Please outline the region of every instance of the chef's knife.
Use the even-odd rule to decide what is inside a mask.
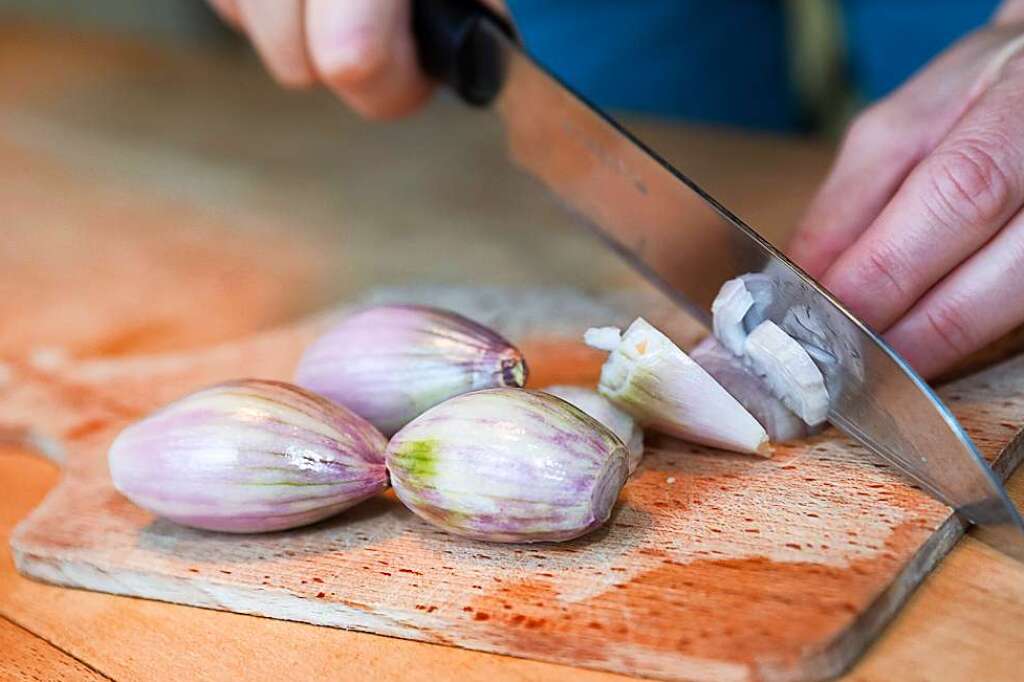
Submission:
[[[494,113],[502,122],[511,159],[539,180],[600,237],[652,283],[698,319],[708,324],[710,305],[724,281],[750,272],[769,274],[770,303],[760,312],[802,342],[822,369],[831,400],[829,419],[834,425],[887,460],[982,529],[989,543],[1024,562],[1024,523],[1002,485],[950,411],[919,376],[884,341],[749,226],[624,129],[621,125],[571,90],[523,51],[508,23],[473,0],[414,0],[414,26],[421,64],[428,73],[447,84],[467,102]]]

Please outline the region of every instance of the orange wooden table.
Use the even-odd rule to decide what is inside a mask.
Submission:
[[[631,283],[633,277],[597,245],[562,225],[559,210],[507,168],[484,120],[444,101],[410,123],[364,126],[323,95],[280,93],[249,60],[10,22],[0,25],[0,274],[0,363],[40,363],[198,347],[284,322],[371,287],[396,282],[566,285],[604,292]],[[0,434],[0,620],[0,679],[276,679],[307,678],[515,680],[612,679],[613,675],[369,635],[52,587],[17,576],[6,544],[10,532],[57,481],[57,468],[21,448],[2,444],[13,434]],[[968,537],[943,562],[849,676],[852,680],[1019,680],[1024,633],[1024,571]],[[640,134],[689,170],[747,219],[781,241],[827,165],[830,150],[800,141],[641,123]],[[1017,504],[1024,500],[1024,477],[1010,481]],[[449,169],[461,166],[474,170],[452,179]],[[786,171],[785,191],[778,190],[779,169]]]

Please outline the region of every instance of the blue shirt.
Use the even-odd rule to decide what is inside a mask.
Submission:
[[[775,0],[509,0],[510,8],[529,51],[580,92],[604,107],[699,121],[781,130],[799,128],[802,122],[801,106],[791,78],[784,2]],[[959,37],[988,21],[999,0],[844,0],[842,4],[846,35],[848,72],[856,87],[868,100],[882,97]]]

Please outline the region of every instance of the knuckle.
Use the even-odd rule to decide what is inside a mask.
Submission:
[[[906,270],[903,263],[903,259],[892,249],[881,246],[874,246],[866,251],[865,256],[861,263],[859,278],[870,290],[898,297],[903,296],[905,286],[901,283],[906,279]]]
[[[826,285],[838,298],[857,312],[861,313],[869,323],[879,327],[887,326],[892,309],[907,298],[908,277],[903,258],[891,247],[885,244],[873,243],[848,262],[830,278],[826,278]]]
[[[930,207],[937,215],[943,215],[954,225],[959,227],[965,224],[986,226],[1008,212],[1015,193],[1014,181],[1001,158],[1003,154],[995,148],[996,144],[976,140],[960,144],[943,151],[937,152],[935,162],[931,164],[928,179],[934,204]]]
[[[876,140],[884,134],[887,127],[884,117],[879,114],[880,110],[877,105],[857,116],[849,126],[844,144],[847,147],[854,147],[870,143]]]
[[[370,35],[360,34],[350,38],[340,58],[330,51],[314,46],[311,51],[312,57],[318,69],[331,84],[338,88],[356,90],[367,88],[380,80],[387,72],[391,66],[390,52],[381,41]]]
[[[308,69],[293,67],[287,68],[278,68],[271,70],[276,81],[283,87],[289,89],[298,90],[310,88],[315,83],[315,79],[313,75]]]
[[[287,35],[275,35],[256,36],[252,39],[263,62],[271,75],[277,83],[287,88],[296,89],[309,87],[315,83],[315,76],[306,57],[303,46],[299,41],[291,40]]]
[[[926,321],[934,336],[951,354],[958,356],[966,355],[976,348],[976,341],[972,325],[960,307],[951,302],[938,305],[926,311],[925,316]]]
[[[848,240],[844,238],[833,230],[824,228],[817,224],[811,224],[799,230],[792,243],[792,248],[803,253],[832,257],[840,253],[847,244]]]
[[[859,115],[850,125],[841,146],[841,155],[848,157],[860,155],[866,150],[871,150],[873,156],[888,160],[892,163],[901,163],[903,159],[922,156],[927,139],[920,131],[920,116],[914,112],[914,104],[904,98],[896,99],[895,95],[872,106]]]
[[[847,133],[846,144],[852,146],[858,146],[862,144],[874,144],[891,137],[898,131],[904,129],[899,111],[889,100],[885,100],[870,107],[857,116],[851,124]]]

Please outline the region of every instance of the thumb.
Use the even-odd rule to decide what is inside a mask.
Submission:
[[[369,118],[390,118],[407,113],[423,103],[430,90],[429,82],[420,71],[411,30],[411,3],[407,0],[307,0],[306,9],[307,16],[306,25],[309,52],[317,72],[330,89],[360,114]]]

